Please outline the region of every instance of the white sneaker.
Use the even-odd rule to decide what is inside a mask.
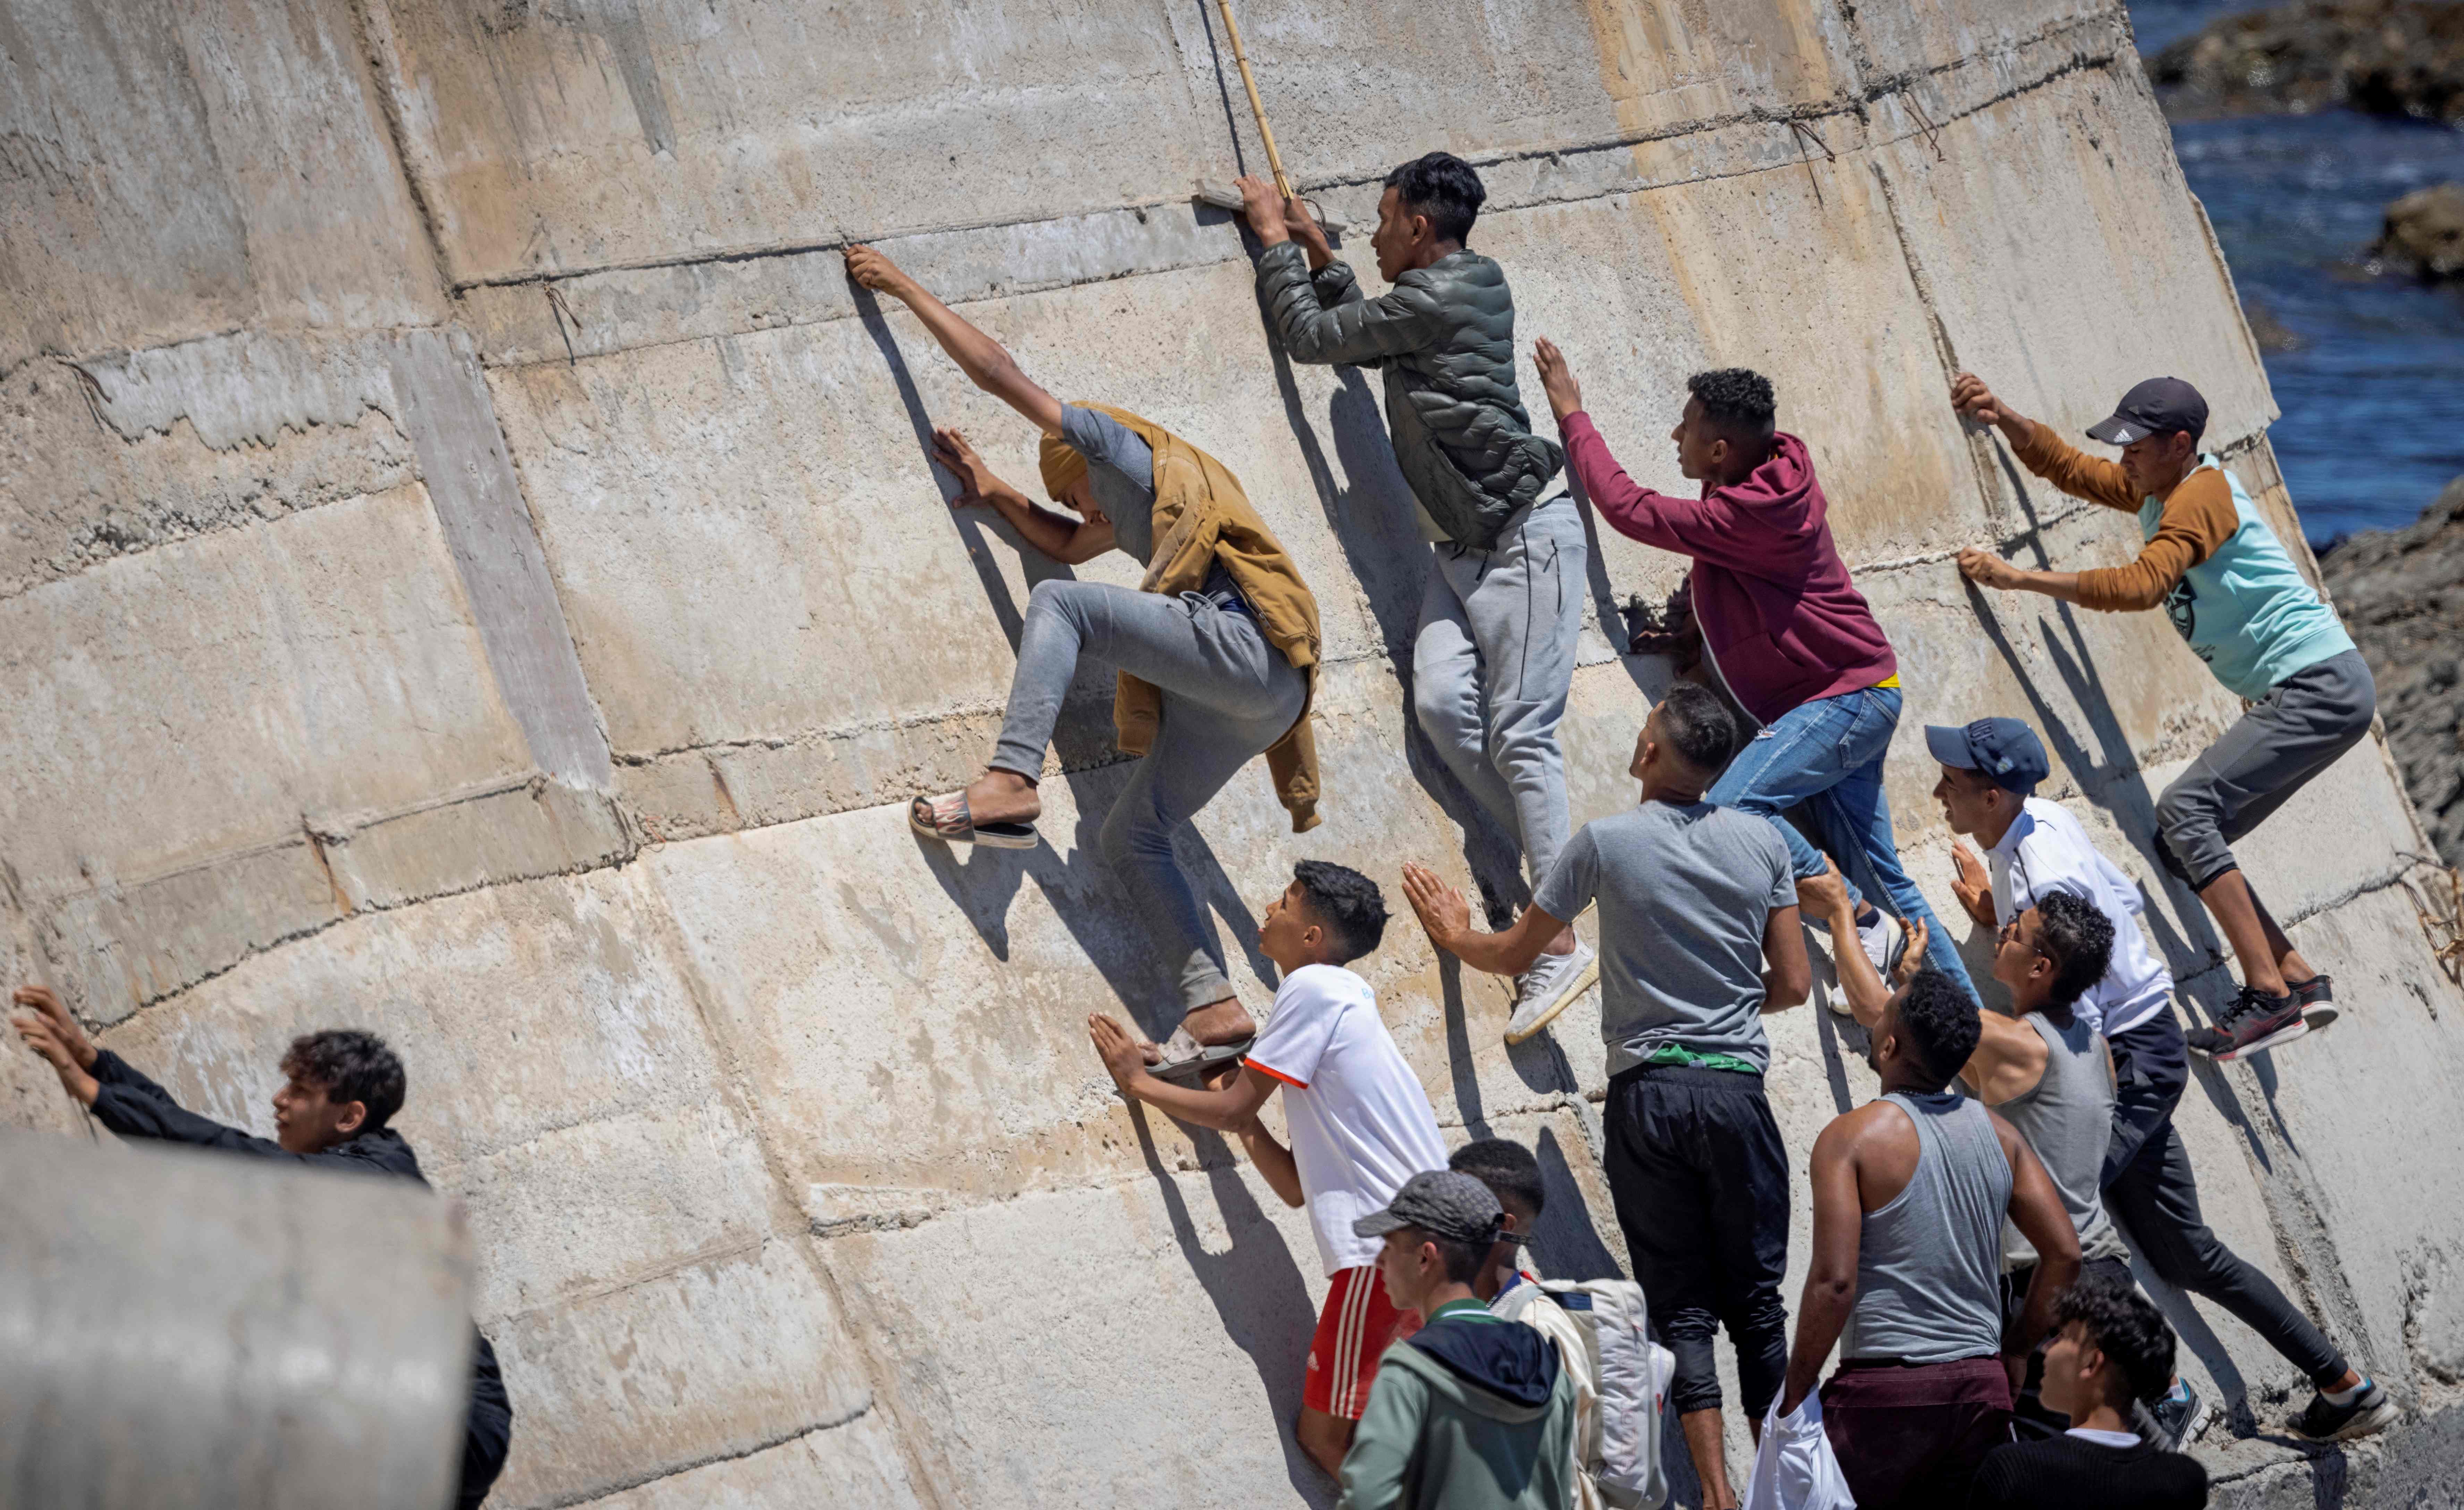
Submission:
[[[1895,958],[1895,949],[1904,948],[1904,931],[1891,915],[1877,908],[1872,924],[1858,924],[1859,941],[1878,973],[1887,983]],[[1894,930],[1899,930],[1900,938],[1895,942]]]
[[[1561,955],[1542,954],[1528,972],[1515,978],[1515,1006],[1504,1035],[1507,1044],[1519,1044],[1537,1034],[1596,980],[1598,972],[1597,952],[1578,940],[1573,952]]]

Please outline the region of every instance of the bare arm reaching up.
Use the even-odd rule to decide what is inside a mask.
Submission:
[[[848,276],[867,289],[899,299],[913,311],[946,352],[980,389],[1006,402],[1048,436],[1062,433],[1062,405],[1053,396],[1026,376],[1003,347],[954,312],[882,253],[868,247],[848,247],[845,253]]]

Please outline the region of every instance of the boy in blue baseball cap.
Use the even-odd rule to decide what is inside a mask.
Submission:
[[[1983,861],[1963,843],[1954,846],[1954,890],[1965,908],[1985,927],[2004,927],[2057,889],[2084,895],[2111,924],[2114,941],[2107,969],[2074,1003],[2074,1016],[2105,1037],[2116,1081],[2112,1130],[2101,1175],[2104,1204],[2165,1280],[2224,1306],[2308,1375],[2319,1392],[2291,1427],[2316,1439],[2348,1439],[2386,1429],[2396,1414],[2385,1390],[2357,1369],[2265,1274],[2225,1246],[2203,1221],[2188,1149],[2171,1120],[2188,1080],[2188,1044],[2170,1005],[2173,978],[2139,926],[2143,900],[2137,885],[2095,848],[2081,823],[2062,805],[2033,794],[2051,770],[2043,745],[2029,725],[2009,717],[1925,729],[1928,749],[1944,769],[1935,793],[1950,828],[1987,846]],[[2151,1411],[2175,1447],[2196,1435],[2208,1411],[2178,1379]],[[2220,1061],[2291,1039],[2308,1031],[2297,1008],[2250,1042],[2220,1049]]]

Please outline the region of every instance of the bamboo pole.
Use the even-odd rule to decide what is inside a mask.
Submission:
[[[1278,193],[1287,201],[1295,196],[1295,189],[1282,164],[1228,0],[1218,0],[1218,6],[1264,144]]]

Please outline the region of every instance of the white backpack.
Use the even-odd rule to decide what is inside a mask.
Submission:
[[[1639,1285],[1629,1280],[1606,1280],[1590,1281],[1546,1280],[1518,1284],[1499,1298],[1492,1309],[1507,1320],[1523,1320],[1523,1312],[1544,1296],[1566,1312],[1585,1340],[1588,1357],[1580,1362],[1589,1371],[1598,1400],[1592,1441],[1585,1444],[1584,1462],[1605,1503],[1618,1510],[1656,1510],[1667,1501],[1668,1488],[1661,1461],[1662,1417],[1674,1368],[1674,1355],[1648,1337],[1646,1302]]]

